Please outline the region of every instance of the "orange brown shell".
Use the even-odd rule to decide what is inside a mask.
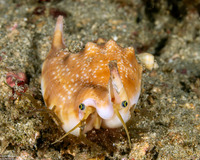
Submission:
[[[96,98],[102,101],[106,98],[108,98],[104,95],[108,94],[107,86],[110,78],[110,73],[108,65],[109,61],[116,60],[120,76],[125,88],[128,97],[133,97],[140,91],[141,81],[141,72],[142,68],[138,63],[135,56],[134,49],[131,47],[123,49],[123,48],[117,45],[115,41],[111,40],[104,45],[99,45],[90,42],[86,44],[85,48],[82,52],[74,54],[62,51],[48,55],[43,65],[42,74],[42,78],[43,80],[45,93],[44,94],[44,99],[48,107],[56,106],[56,110],[60,110],[60,105],[65,106],[66,113],[73,112],[77,113],[76,116],[78,116],[78,107],[81,102],[80,97],[84,97],[84,95],[79,95],[80,90],[85,90],[84,94],[88,96],[93,97],[93,93],[92,91],[94,88],[98,88],[99,93],[95,93],[99,96],[94,95],[96,100]]]
[[[102,108],[103,114],[112,111],[111,116],[107,124],[108,126],[116,121],[116,116],[113,111],[113,104],[116,103],[112,98],[110,93],[109,86],[111,79],[111,73],[110,62],[115,61],[117,68],[116,68],[118,80],[114,80],[115,77],[112,77],[112,81],[120,82],[118,88],[124,88],[125,92],[124,93],[130,102],[131,106],[137,103],[139,97],[141,86],[141,81],[142,67],[136,60],[134,48],[131,47],[125,48],[120,47],[115,41],[111,40],[104,44],[97,44],[90,42],[88,42],[82,51],[78,53],[71,53],[63,50],[64,48],[62,28],[63,28],[63,18],[59,15],[57,22],[51,49],[43,64],[42,71],[42,79],[41,84],[43,97],[46,105],[50,110],[55,106],[54,111],[58,117],[64,123],[66,132],[75,126],[80,120],[80,115],[79,106],[84,100],[89,99],[95,100],[96,109]],[[122,117],[127,116],[127,111],[124,110],[120,112]],[[106,110],[108,106],[110,107],[110,110]],[[128,116],[125,121],[126,122],[129,118]]]

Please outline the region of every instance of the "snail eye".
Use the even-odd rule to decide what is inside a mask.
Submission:
[[[123,106],[121,107],[125,107],[124,108],[128,106],[128,102],[127,101],[123,101],[121,105]]]
[[[84,110],[85,108],[85,106],[82,102],[79,106],[80,111],[81,110]]]

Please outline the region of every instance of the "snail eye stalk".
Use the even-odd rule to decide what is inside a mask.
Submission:
[[[124,108],[128,106],[128,102],[126,100],[121,103],[122,107],[124,107]]]
[[[79,106],[80,111],[81,110],[85,110],[85,106],[82,102]]]

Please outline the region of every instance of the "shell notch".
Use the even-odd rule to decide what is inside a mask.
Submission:
[[[46,105],[50,110],[55,106],[54,111],[63,124],[62,128],[67,132],[62,138],[70,133],[77,136],[83,133],[85,133],[94,128],[99,129],[100,127],[109,128],[115,128],[124,126],[129,140],[129,144],[131,144],[128,130],[125,123],[130,119],[130,110],[137,102],[140,94],[141,86],[142,67],[136,60],[134,49],[131,47],[125,49],[117,45],[116,41],[110,40],[102,46],[91,42],[87,42],[85,49],[79,53],[75,54],[69,52],[63,51],[65,47],[63,40],[63,17],[59,15],[56,25],[51,49],[44,62],[42,68],[42,72],[41,85],[43,97]]]

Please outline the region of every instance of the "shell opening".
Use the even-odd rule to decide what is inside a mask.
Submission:
[[[93,112],[95,113],[90,114],[86,120],[85,119],[85,124],[82,129],[82,132],[83,134],[93,129],[93,128],[98,129],[100,129],[102,120],[101,119],[99,115],[98,116],[97,112]]]
[[[88,106],[85,112],[85,114],[81,121],[74,127],[65,134],[60,138],[51,144],[54,144],[60,141],[72,132],[79,127],[83,128],[81,129],[83,132],[84,128],[84,127],[88,118],[91,114],[95,112],[95,108]]]

